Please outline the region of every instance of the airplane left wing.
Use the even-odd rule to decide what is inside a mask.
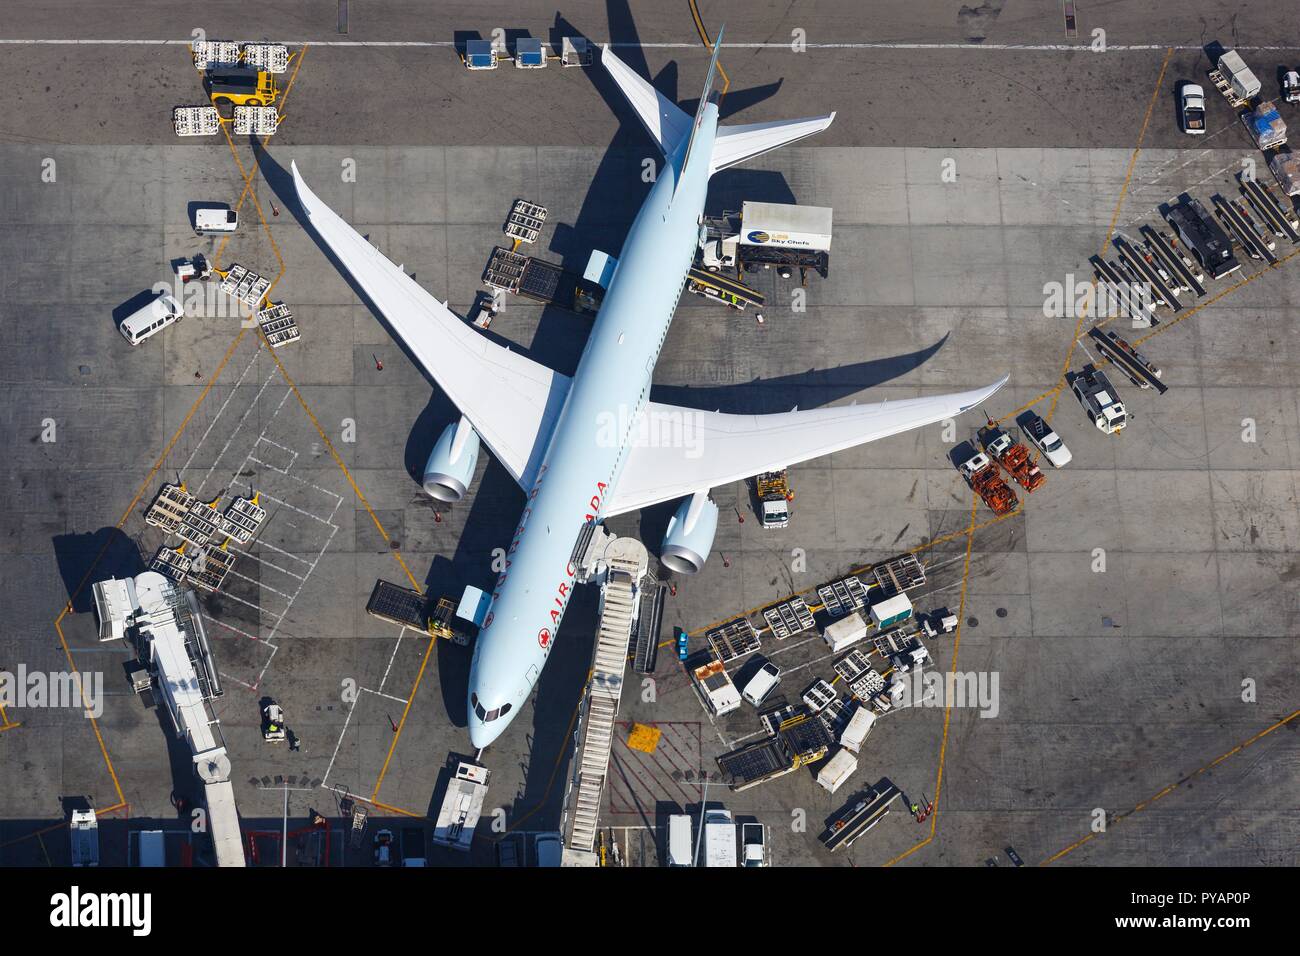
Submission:
[[[383,316],[395,336],[466,417],[492,453],[526,491],[534,484],[545,446],[570,387],[571,379],[493,342],[459,318],[377,250],[312,192],[294,164],[292,169],[297,195],[311,225]]]
[[[987,400],[1007,382],[1008,376],[988,387],[946,395],[757,415],[725,414],[650,402],[621,477],[604,511],[607,517],[628,512],[886,437],[955,416]]]

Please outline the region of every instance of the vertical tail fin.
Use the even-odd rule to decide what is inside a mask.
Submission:
[[[678,187],[683,180],[685,172],[691,161],[697,136],[703,120],[706,107],[710,102],[716,102],[713,89],[725,26],[719,28],[714,44],[712,54],[696,113],[692,125],[681,169],[677,181]]]

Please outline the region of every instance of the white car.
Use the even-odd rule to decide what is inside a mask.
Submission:
[[[1041,417],[1031,412],[1023,419],[1023,429],[1026,437],[1043,455],[1054,468],[1062,468],[1072,460],[1072,454],[1060,438]]]
[[[780,669],[769,661],[764,661],[756,672],[748,681],[742,691],[742,697],[756,708],[761,707],[763,703],[780,682],[781,676]]]
[[[1202,135],[1206,133],[1205,110],[1205,97],[1204,90],[1201,86],[1194,84],[1185,84],[1181,89],[1180,97],[1183,132],[1193,135]]]

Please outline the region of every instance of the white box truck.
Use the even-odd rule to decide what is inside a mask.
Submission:
[[[844,782],[858,770],[858,760],[855,754],[846,748],[840,748],[833,757],[823,763],[817,772],[816,783],[831,793],[835,793]]]
[[[737,828],[730,811],[723,809],[713,809],[704,811],[704,851],[706,867],[726,867],[735,868],[739,866],[737,847]]]
[[[855,611],[827,626],[823,633],[823,637],[831,653],[837,653],[851,645],[865,638],[868,632],[868,625],[860,612]]]
[[[693,857],[692,818],[686,814],[669,815],[667,822],[667,848],[666,865],[670,867],[689,867],[694,865]]]
[[[876,717],[867,706],[863,705],[856,709],[841,734],[840,741],[841,746],[855,754],[860,753],[862,747],[874,724]]]
[[[706,219],[701,230],[700,262],[705,269],[716,272],[725,269],[752,271],[776,266],[787,279],[797,267],[802,272],[812,268],[824,278],[828,275],[833,213],[831,208],[745,201],[740,213],[730,212],[716,219]]]

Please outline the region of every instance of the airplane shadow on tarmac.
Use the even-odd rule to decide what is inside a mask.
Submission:
[[[609,75],[597,66],[584,72],[620,124],[599,163],[574,223],[553,223],[550,249],[567,269],[581,274],[592,249],[601,248],[617,253],[652,184],[642,181],[642,161],[652,156],[660,168],[663,159]],[[563,627],[570,640],[558,640],[534,697],[535,715],[526,750],[525,786],[516,797],[516,810],[540,808],[536,822],[557,821],[565,787],[552,784],[565,778],[551,772],[567,754],[576,702],[581,699],[594,642],[598,596],[593,588],[576,589]],[[901,376],[927,361],[947,338],[928,348],[906,355],[724,387],[653,386],[653,399],[709,410],[757,412],[816,407]],[[466,583],[489,589],[496,576],[491,567],[491,549],[508,546],[523,502],[523,493],[500,464],[488,455],[454,555],[434,557],[424,582],[433,594],[457,595]],[[488,337],[565,374],[573,374],[587,338],[591,320],[556,308],[545,308],[530,344],[513,343],[490,331]],[[443,428],[460,414],[437,387],[415,421],[404,449],[403,464],[412,482],[412,500],[446,518],[452,507],[431,501],[420,487],[424,463]],[[733,168],[718,175],[710,185],[709,214],[737,208],[743,199],[789,203],[795,199],[781,173]],[[296,218],[362,302],[387,326],[377,309],[308,224],[297,199],[290,172],[253,140],[258,167],[283,208]],[[437,670],[447,718],[458,728],[466,725],[466,695],[470,658],[465,649],[439,641]],[[630,9],[623,0],[608,2],[609,35],[622,59],[642,76],[649,76]],[[782,81],[727,93],[724,118],[776,93]],[[643,540],[656,547],[676,502],[645,509],[640,517]],[[654,80],[655,86],[676,101],[677,65],[670,62]],[[558,15],[548,39],[557,49],[563,36],[585,35]],[[694,100],[682,107],[694,113]],[[394,344],[409,353],[394,336]]]

